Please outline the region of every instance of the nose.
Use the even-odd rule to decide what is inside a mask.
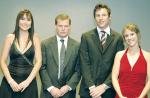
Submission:
[[[65,27],[63,25],[62,28],[63,32],[65,29]]]
[[[130,34],[128,37],[129,41],[131,38]]]

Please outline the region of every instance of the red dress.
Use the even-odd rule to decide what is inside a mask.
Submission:
[[[121,57],[120,66],[119,79],[119,83],[121,91],[123,95],[124,96],[128,98],[137,98],[141,93],[144,87],[146,82],[147,70],[147,63],[145,59],[141,50],[140,48],[140,55],[134,65],[132,69],[131,66],[129,62],[127,57],[127,53],[128,49],[127,49],[124,54],[122,58]],[[115,98],[119,98],[117,94]],[[147,98],[147,96],[143,97],[146,98]]]

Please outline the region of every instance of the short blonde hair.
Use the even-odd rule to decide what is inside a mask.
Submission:
[[[130,24],[126,24],[123,28],[122,33],[123,39],[124,37],[124,33],[126,29],[127,31],[127,29],[131,31],[136,33],[138,37],[138,42],[140,46],[140,44],[141,36],[140,31],[137,25],[132,23],[128,23]]]
[[[64,14],[60,14],[56,16],[55,21],[55,25],[57,25],[57,21],[58,19],[63,20],[64,20],[68,19],[69,21],[69,25],[71,25],[71,19],[68,15],[63,13]]]

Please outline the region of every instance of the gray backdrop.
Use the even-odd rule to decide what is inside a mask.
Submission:
[[[72,19],[72,30],[70,34],[70,36],[74,38],[80,42],[80,38],[82,33],[91,29],[95,27],[95,25],[93,17],[93,11],[94,7],[96,4],[101,2],[106,4],[111,8],[112,12],[112,21],[111,26],[116,30],[120,32],[121,32],[123,26],[127,23],[136,23],[139,27],[141,31],[142,36],[141,45],[142,43],[142,48],[148,51],[150,50],[150,46],[148,43],[148,38],[150,35],[149,30],[150,32],[150,18],[149,20],[150,14],[148,10],[150,9],[149,3],[150,5],[150,0],[0,0],[0,49],[1,51],[2,43],[7,34],[13,32],[15,27],[16,16],[20,10],[25,8],[29,9],[32,13],[34,18],[35,27],[35,31],[41,36],[41,39],[44,39],[55,34],[54,24],[54,20],[56,16],[60,13],[66,13],[70,15]],[[0,82],[2,77],[2,73],[0,71]]]

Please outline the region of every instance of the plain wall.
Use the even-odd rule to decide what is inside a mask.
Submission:
[[[16,17],[18,13],[20,10],[25,8],[29,9],[32,13],[34,18],[35,30],[41,37],[41,39],[46,39],[46,38],[54,35],[55,31],[54,20],[57,15],[61,13],[66,13],[71,17],[72,21],[72,30],[70,34],[70,36],[79,41],[80,43],[80,40],[81,34],[95,27],[95,24],[93,16],[93,10],[96,4],[101,2],[106,4],[111,8],[112,12],[112,16],[111,27],[116,30],[116,31],[121,32],[123,26],[127,23],[134,23],[138,25],[140,29],[142,37],[141,44],[142,48],[148,51],[150,51],[150,46],[148,42],[150,34],[150,18],[149,20],[150,15],[149,10],[150,8],[149,3],[150,5],[150,0],[0,0],[0,51],[2,48],[2,43],[7,34],[13,32],[15,27]],[[2,77],[2,73],[0,71],[0,82]],[[38,76],[38,80],[39,82],[39,78]]]

